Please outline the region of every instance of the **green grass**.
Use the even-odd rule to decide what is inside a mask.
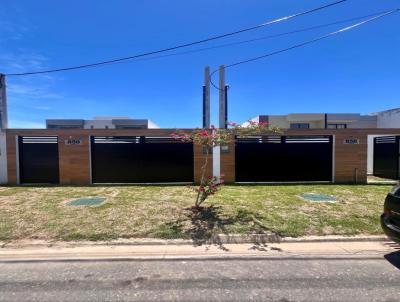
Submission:
[[[387,185],[272,185],[270,186],[224,186],[220,192],[208,200],[205,205],[211,206],[200,213],[189,210],[193,203],[195,195],[191,189],[184,186],[101,186],[79,187],[0,187],[0,240],[27,239],[86,240],[106,240],[118,238],[143,237],[168,238],[195,238],[199,240],[216,233],[238,233],[245,234],[272,231],[287,236],[342,234],[346,235],[363,234],[381,234],[379,219],[384,199],[391,186]],[[73,207],[64,205],[72,198],[103,196],[107,198],[106,202],[100,206],[82,207]],[[299,198],[299,194],[312,192],[333,195],[337,198],[338,203],[310,203]]]

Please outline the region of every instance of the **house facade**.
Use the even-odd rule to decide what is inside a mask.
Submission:
[[[126,117],[99,117],[92,120],[74,119],[54,119],[46,121],[46,129],[3,129],[3,146],[1,155],[5,162],[3,183],[11,184],[50,183],[66,185],[85,185],[101,183],[188,183],[199,182],[205,157],[208,156],[207,174],[216,176],[224,173],[226,183],[267,182],[303,182],[366,183],[371,157],[377,136],[380,143],[393,149],[390,167],[400,170],[399,155],[400,128],[378,128],[380,116],[390,119],[391,125],[396,125],[396,111],[365,116],[358,114],[289,114],[285,116],[259,116],[253,119],[262,122],[268,122],[282,129],[279,133],[265,135],[242,137],[238,136],[227,146],[223,150],[207,155],[201,145],[185,142],[178,142],[171,136],[176,129],[161,129],[148,120],[130,119]],[[183,129],[188,132],[194,129]]]
[[[7,184],[42,183],[56,183],[66,185],[87,185],[95,183],[125,183],[198,182],[206,154],[200,145],[180,143],[170,137],[175,129],[6,129]],[[223,172],[227,183],[244,182],[296,182],[319,181],[338,183],[367,183],[368,139],[369,135],[393,135],[400,136],[400,129],[347,129],[287,129],[278,134],[241,140],[239,137],[217,156],[213,154],[209,155],[207,175],[211,175],[217,170]]]

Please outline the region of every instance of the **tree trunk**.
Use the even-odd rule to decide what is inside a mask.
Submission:
[[[200,189],[204,184],[205,180],[205,175],[208,163],[209,149],[208,145],[207,147],[206,145],[206,156],[205,161],[201,168],[201,175],[200,184],[197,196],[196,198],[195,207],[198,207],[204,202],[205,198],[203,197],[204,193],[205,192],[201,192]]]

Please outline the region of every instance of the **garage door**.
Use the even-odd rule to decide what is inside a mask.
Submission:
[[[183,182],[193,182],[193,143],[184,143],[168,137],[139,137],[135,136],[125,137],[91,137],[91,141],[92,183],[148,183]]]
[[[58,136],[29,137],[25,136],[18,138],[19,158],[19,163],[20,183],[59,183],[59,166],[58,143]]]
[[[373,171],[374,176],[390,179],[399,179],[400,177],[399,167],[400,163],[400,136],[386,136],[382,137],[378,137],[374,138],[374,142]]]
[[[269,182],[312,181],[332,181],[332,159],[333,155],[332,144],[332,136],[253,136],[251,137],[238,137],[236,140],[235,158],[236,162],[236,182]]]

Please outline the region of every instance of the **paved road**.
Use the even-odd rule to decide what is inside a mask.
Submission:
[[[0,301],[168,301],[278,301],[282,302],[295,301],[394,301],[400,301],[400,252],[396,252],[386,257],[393,263],[382,257],[334,259],[314,258],[290,258],[198,260],[149,260],[79,261],[61,262],[53,261],[0,263]]]

